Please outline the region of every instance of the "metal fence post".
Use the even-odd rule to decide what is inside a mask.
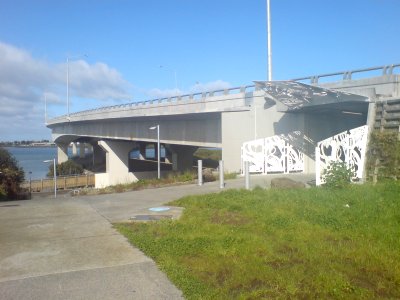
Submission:
[[[198,185],[201,186],[203,185],[203,181],[202,166],[202,160],[198,160]]]
[[[249,163],[250,162],[246,161],[245,160],[244,165],[245,171],[244,169],[245,177],[245,189],[248,190],[250,189],[250,180],[249,167]]]
[[[219,163],[219,176],[220,188],[224,188],[225,187],[224,178],[224,167],[223,160],[220,160]]]

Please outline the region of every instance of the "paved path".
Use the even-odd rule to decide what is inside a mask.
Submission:
[[[218,181],[200,186],[194,185],[184,185],[116,194],[79,197],[60,196],[57,200],[47,197],[24,201],[0,202],[0,299],[153,299],[180,299],[183,295],[157,268],[154,262],[137,249],[133,247],[119,234],[113,229],[110,222],[127,221],[130,217],[145,212],[150,208],[187,195],[221,191]],[[272,176],[253,176],[251,185],[268,186]],[[244,178],[228,181],[225,188],[244,188]],[[299,175],[297,180],[308,181],[312,177]]]

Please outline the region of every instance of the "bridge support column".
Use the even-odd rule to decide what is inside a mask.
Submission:
[[[146,143],[143,142],[139,143],[140,158],[139,156],[139,158],[143,160],[144,159],[146,158]]]
[[[77,143],[72,143],[72,156],[75,157],[77,156]]]
[[[85,143],[80,143],[79,146],[79,156],[80,158],[84,158],[85,157],[85,153],[86,145]]]
[[[195,151],[196,151],[198,147],[193,146],[181,145],[169,145],[169,147],[168,147],[171,152],[171,158],[173,166],[172,165],[173,171],[184,171],[191,170],[193,166],[193,155]]]
[[[99,165],[103,164],[106,158],[106,154],[104,150],[98,144],[94,144],[92,145],[93,149],[92,151],[93,159],[93,165]]]
[[[101,148],[106,152],[106,173],[101,176],[96,176],[96,187],[102,187],[112,185],[127,183],[138,180],[133,174],[134,173],[129,172],[129,152],[133,149],[133,144],[129,142],[115,141],[99,141],[98,143]]]
[[[67,161],[68,159],[68,144],[61,144],[57,143],[57,163],[60,164]]]

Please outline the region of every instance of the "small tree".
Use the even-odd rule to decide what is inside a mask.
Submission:
[[[18,166],[16,159],[5,149],[0,147],[0,199],[15,199],[20,189],[20,185],[24,179],[24,172],[22,168]]]
[[[347,167],[346,163],[339,161],[341,162],[331,162],[323,174],[325,181],[324,187],[325,186],[331,188],[342,188],[348,186],[351,182],[352,177],[353,179],[354,173],[352,170]]]
[[[84,170],[83,169],[80,165],[71,160],[61,163],[56,166],[56,170],[57,176],[63,176],[78,175],[82,174]],[[49,165],[49,171],[47,175],[49,177],[53,177],[54,175],[54,169],[53,165]]]

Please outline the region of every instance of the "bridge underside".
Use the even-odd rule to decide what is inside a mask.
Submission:
[[[96,175],[96,186],[101,187],[121,183],[130,182],[140,179],[154,176],[154,157],[151,161],[145,157],[146,147],[151,146],[155,157],[157,157],[157,131],[149,129],[155,125],[160,125],[160,142],[165,154],[160,170],[184,171],[192,168],[193,154],[199,147],[211,147],[216,148],[221,147],[221,113],[206,113],[204,114],[189,114],[178,116],[140,117],[133,118],[97,120],[85,122],[71,122],[52,125],[54,140],[58,146],[58,163],[68,160],[68,146],[72,143],[83,145],[89,145],[92,150],[92,160],[90,164],[94,166],[104,166],[104,173]],[[138,159],[130,159],[130,153],[136,150],[140,153]],[[96,171],[102,171],[102,168],[96,167]]]

